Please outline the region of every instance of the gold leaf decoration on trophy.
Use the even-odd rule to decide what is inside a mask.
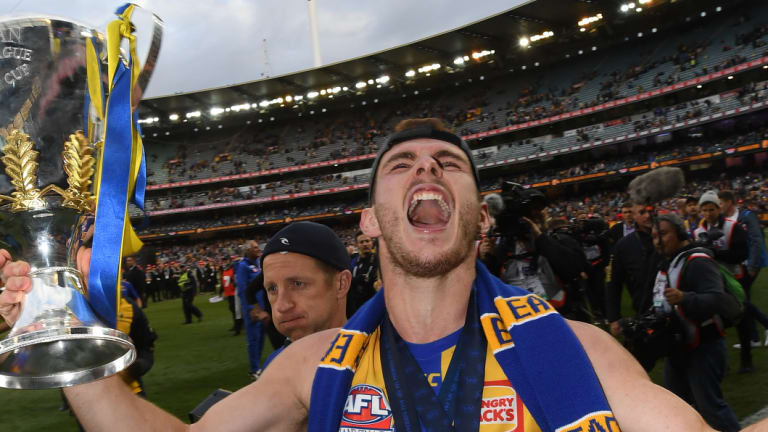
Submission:
[[[0,160],[5,164],[5,171],[16,191],[12,192],[11,211],[21,211],[33,209],[44,208],[46,203],[40,198],[42,192],[36,188],[38,162],[37,161],[38,152],[34,150],[34,145],[29,139],[28,135],[18,130],[14,130],[6,139],[6,145],[1,149],[5,155]]]
[[[78,131],[70,135],[70,139],[66,142],[62,154],[65,172],[68,174],[67,181],[70,187],[63,193],[64,197],[63,206],[72,208],[83,211],[91,208],[92,195],[90,191],[95,164],[95,160],[93,154],[94,149],[90,146],[82,131]]]

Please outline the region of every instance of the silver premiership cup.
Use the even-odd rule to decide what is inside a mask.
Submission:
[[[130,338],[125,333],[105,326],[89,305],[89,294],[82,274],[76,264],[90,245],[93,229],[94,198],[92,194],[93,179],[103,127],[96,110],[89,100],[86,40],[90,39],[97,51],[105,52],[104,37],[90,28],[70,21],[47,18],[24,18],[0,21],[0,173],[0,247],[8,250],[15,260],[24,260],[30,264],[33,287],[24,300],[20,315],[7,337],[0,342],[0,388],[37,389],[72,386],[109,376],[126,368],[135,360],[136,352]],[[147,72],[137,85],[143,91],[149,78]],[[154,58],[146,60],[149,71],[154,65]],[[99,59],[100,69],[106,61]]]

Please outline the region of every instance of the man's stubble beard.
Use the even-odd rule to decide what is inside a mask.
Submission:
[[[478,203],[469,202],[464,204],[460,212],[458,239],[445,251],[437,256],[429,257],[423,257],[406,249],[404,243],[397,230],[400,224],[410,224],[405,217],[401,222],[396,210],[385,206],[375,205],[374,211],[379,224],[388,254],[394,266],[409,275],[421,278],[432,278],[445,275],[465,261],[468,255],[473,253],[474,240],[479,236],[480,207]]]

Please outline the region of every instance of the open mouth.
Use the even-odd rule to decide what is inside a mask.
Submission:
[[[407,216],[409,223],[416,228],[428,230],[434,230],[444,228],[448,223],[452,214],[451,205],[451,201],[446,192],[436,185],[418,185],[411,193],[408,201]]]

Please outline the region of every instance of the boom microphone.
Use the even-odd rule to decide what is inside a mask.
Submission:
[[[497,193],[493,193],[485,196],[483,200],[488,206],[488,210],[490,215],[494,218],[501,214],[504,210],[504,202],[501,196]]]
[[[637,204],[652,205],[677,195],[684,185],[684,179],[683,172],[680,168],[672,167],[661,167],[639,176],[632,180],[629,185],[629,191],[632,201]]]

